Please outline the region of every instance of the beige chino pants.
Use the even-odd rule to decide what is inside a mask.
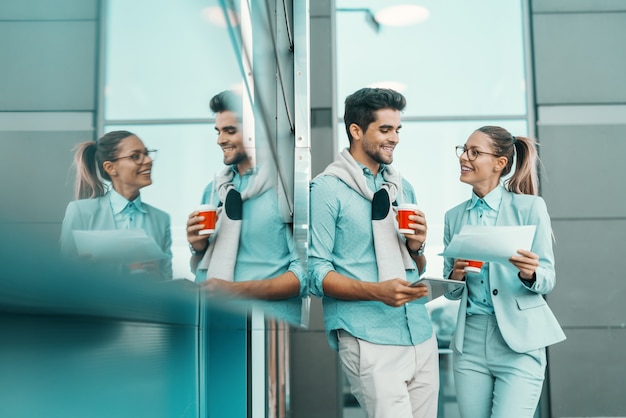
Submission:
[[[437,418],[437,412],[439,385],[438,349],[435,335],[423,343],[413,346],[400,346],[375,344],[356,338],[344,330],[339,330],[338,335],[340,360],[351,387],[351,391],[361,406],[368,418]]]

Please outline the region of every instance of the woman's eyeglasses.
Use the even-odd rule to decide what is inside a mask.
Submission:
[[[138,165],[140,165],[144,163],[146,157],[150,157],[152,161],[156,160],[157,155],[158,151],[153,149],[149,150],[145,150],[144,152],[135,152],[130,155],[116,158],[108,161],[113,162],[122,159],[130,159]]]
[[[494,156],[499,157],[499,155],[491,153],[480,151],[476,149],[472,148],[468,148],[465,146],[460,146],[460,145],[455,147],[456,149],[456,155],[460,158],[463,154],[467,153],[467,158],[469,161],[473,161],[477,159],[481,154],[491,155]]]

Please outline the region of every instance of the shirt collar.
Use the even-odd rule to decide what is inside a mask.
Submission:
[[[481,199],[472,191],[472,197],[470,202],[466,209],[469,210],[473,209],[481,200],[492,210],[498,211],[501,201],[503,193],[503,186],[498,186]]]
[[[114,214],[118,214],[122,212],[126,208],[130,202],[128,200],[113,189],[109,191],[111,206]],[[142,203],[140,194],[133,202],[132,202],[138,211],[146,213],[146,211]]]
[[[357,161],[357,163],[361,168],[362,169],[364,174],[367,175],[373,175],[372,171],[369,168]],[[382,174],[386,169],[387,171],[387,164],[381,163],[380,163],[379,167],[378,174],[382,175]]]
[[[236,164],[233,164],[229,166],[232,172],[233,172],[235,177],[238,176],[242,176],[240,177],[247,176],[248,176],[256,173],[256,169],[255,167],[251,167],[244,172],[244,173],[240,175]]]

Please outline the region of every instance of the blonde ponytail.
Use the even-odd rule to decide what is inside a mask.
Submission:
[[[117,156],[119,145],[122,140],[135,134],[127,131],[113,131],[106,134],[96,141],[88,141],[78,144],[75,148],[74,163],[77,172],[75,186],[75,195],[77,199],[95,198],[103,195],[107,192],[108,187],[102,180],[111,180],[108,174],[104,169],[104,162],[114,160]]]
[[[514,159],[515,161],[515,169],[510,178],[506,180],[504,185],[507,190],[514,193],[521,194],[538,195],[539,190],[538,183],[537,165],[539,161],[537,150],[536,151],[537,142],[531,138],[523,137],[516,137],[511,134],[504,128],[497,126],[485,126],[476,130],[489,136],[492,141],[492,146],[495,154],[499,156],[503,156],[507,158],[507,164],[501,173],[501,177],[507,175],[512,171]]]
[[[76,168],[75,195],[77,199],[95,198],[106,194],[106,186],[97,175],[96,154],[96,142],[92,141],[87,141],[79,144],[73,149],[76,151],[74,158],[74,164]]]

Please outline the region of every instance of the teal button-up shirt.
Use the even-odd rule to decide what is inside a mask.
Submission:
[[[140,194],[135,200],[131,202],[111,188],[109,194],[111,207],[114,218],[116,229],[142,229],[144,224],[144,216],[147,212],[143,207]]]
[[[267,302],[260,305],[270,314],[287,320],[293,323],[300,323],[301,305],[301,296],[308,295],[306,273],[297,255],[290,224],[285,223],[280,215],[277,192],[275,188],[270,188],[262,193],[243,201],[243,215],[239,245],[234,275],[234,281],[239,282],[272,278],[289,271],[293,272],[300,282],[300,296],[281,301]],[[234,176],[232,182],[236,190],[242,193],[256,174],[252,168],[241,175],[233,165]],[[202,204],[211,203],[217,206],[221,204],[211,182],[203,191]],[[206,270],[197,270],[196,275],[196,282],[206,281]]]
[[[491,296],[489,278],[489,263],[484,263],[480,273],[466,273],[466,283],[468,290],[467,315],[478,314],[494,315],[494,310]],[[472,193],[471,201],[466,210],[468,211],[468,225],[495,226],[502,198],[503,189],[500,185],[481,199],[476,194]]]
[[[322,297],[326,332],[331,347],[337,351],[337,330],[343,329],[356,337],[376,344],[397,345],[417,345],[432,336],[432,326],[425,306],[426,298],[408,303],[401,307],[394,308],[377,301],[349,301],[337,299],[324,295],[322,285],[325,277],[331,270],[352,279],[370,282],[378,282],[378,272],[373,240],[371,217],[371,202],[350,188],[338,178],[331,176],[323,176],[315,179],[311,185],[310,208],[310,224],[309,273],[311,292],[315,295]],[[376,176],[363,165],[363,173],[371,190],[376,192],[384,182],[382,172],[387,168],[383,165]],[[415,203],[413,187],[403,179],[402,186],[402,202]],[[418,280],[419,274],[416,268],[406,271],[408,281]]]

